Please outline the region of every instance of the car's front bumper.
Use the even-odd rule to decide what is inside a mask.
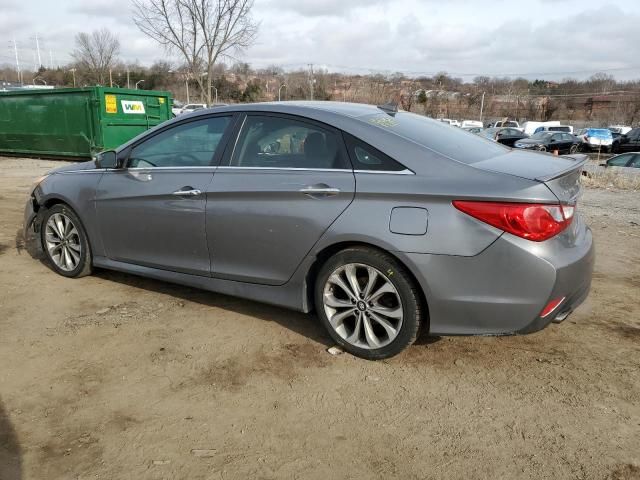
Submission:
[[[589,291],[595,255],[592,234],[579,217],[568,230],[548,241],[539,243],[504,234],[481,253],[472,257],[417,254],[398,254],[407,263],[423,288],[428,305],[430,326],[429,330],[432,335],[505,335],[521,333],[530,333],[543,328],[556,318],[569,313],[585,299]],[[544,318],[539,316],[549,301],[563,297],[564,301],[549,315]]]

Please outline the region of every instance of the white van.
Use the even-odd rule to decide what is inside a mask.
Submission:
[[[461,124],[461,128],[465,129],[468,128],[483,128],[483,125],[481,121],[469,120],[463,120]]]
[[[535,122],[537,121],[528,121],[523,124],[524,129],[524,133],[528,135],[534,134],[537,129],[542,126],[561,126],[560,121]]]
[[[535,129],[534,134],[539,132],[542,131],[550,131],[568,133],[573,134],[574,131],[573,126],[563,125],[542,125]]]

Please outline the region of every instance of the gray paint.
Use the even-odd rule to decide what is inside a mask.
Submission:
[[[329,103],[282,103],[217,108],[186,115],[164,124],[122,146],[118,152],[160,130],[194,118],[226,112],[257,111],[298,115],[331,125],[362,139],[401,162],[408,170],[402,173],[307,170],[238,169],[221,167],[168,169],[98,170],[92,162],[61,167],[37,187],[25,211],[25,225],[30,226],[38,208],[50,202],[64,201],[79,214],[88,235],[95,265],[308,311],[313,308],[308,290],[314,279],[308,276],[318,257],[327,249],[343,243],[361,243],[380,248],[397,257],[415,277],[427,300],[432,334],[500,334],[530,331],[541,328],[552,319],[539,319],[539,313],[550,298],[567,295],[567,310],[576,307],[588,292],[594,253],[590,231],[578,215],[566,231],[543,243],[532,242],[510,235],[460,212],[451,205],[452,199],[466,199],[554,203],[572,201],[580,194],[577,182],[583,159],[560,158],[531,152],[505,150],[495,158],[468,164],[461,159],[450,158],[361,119],[380,111],[370,106]],[[299,191],[311,185],[338,188],[337,195],[315,197]],[[171,193],[188,185],[204,192],[197,198],[174,197]]]

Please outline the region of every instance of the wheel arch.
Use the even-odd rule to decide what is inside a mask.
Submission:
[[[333,256],[343,250],[356,247],[363,247],[382,252],[391,256],[405,269],[417,288],[425,314],[423,328],[428,330],[429,326],[429,304],[426,292],[424,287],[411,267],[401,258],[394,252],[374,244],[363,241],[342,241],[326,246],[316,253],[315,258],[313,262],[307,271],[304,284],[305,288],[304,297],[309,308],[309,312],[315,310],[314,290],[315,291],[317,275],[324,264]]]

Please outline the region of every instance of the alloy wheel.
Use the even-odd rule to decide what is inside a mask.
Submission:
[[[78,231],[76,227],[68,216],[61,213],[54,213],[47,221],[45,228],[45,241],[48,254],[57,267],[64,271],[73,271],[78,265],[80,261],[82,252],[82,248]]]
[[[402,326],[403,316],[402,302],[397,290],[387,276],[371,266],[357,263],[351,263],[338,267],[328,278],[323,289],[323,307],[330,325],[339,336],[350,344],[363,349],[378,349],[390,344],[398,335]]]

